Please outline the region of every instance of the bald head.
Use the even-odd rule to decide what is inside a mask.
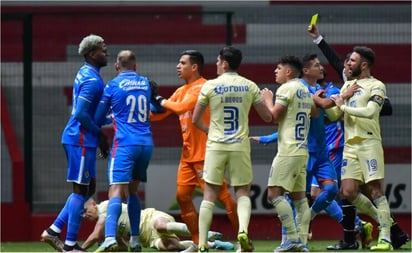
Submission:
[[[127,70],[136,70],[136,57],[134,53],[130,50],[123,50],[119,52],[117,58],[116,67],[118,71]]]

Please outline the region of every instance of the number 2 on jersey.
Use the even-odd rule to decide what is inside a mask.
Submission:
[[[296,119],[297,123],[295,127],[295,136],[296,140],[302,141],[305,140],[306,134],[307,136],[308,120],[307,122],[308,117],[306,113],[302,112],[300,112],[296,114]]]

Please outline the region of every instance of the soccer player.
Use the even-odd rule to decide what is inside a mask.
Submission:
[[[278,151],[272,162],[268,180],[268,200],[274,207],[282,224],[285,228],[287,234],[286,239],[280,246],[275,249],[275,252],[294,251],[302,251],[306,245],[310,219],[310,211],[306,196],[306,171],[305,169],[308,157],[307,143],[309,127],[309,123],[313,118],[318,116],[316,111],[313,111],[313,101],[307,87],[300,82],[298,78],[301,75],[302,67],[301,61],[296,56],[285,56],[280,59],[274,72],[276,83],[281,84],[276,93],[275,105],[273,102],[273,93],[267,89],[262,90],[262,95],[272,114],[273,121],[279,125],[278,130]],[[296,219],[296,226],[292,208],[284,196],[285,192],[289,193],[297,212]]]
[[[352,78],[349,72],[349,70],[346,66],[346,62],[352,52],[348,53],[345,60],[343,62],[337,54],[329,45],[320,33],[317,25],[313,25],[308,27],[309,34],[313,39],[313,41],[318,47],[331,65],[335,70],[342,81],[345,82]],[[388,116],[392,115],[392,106],[389,98],[385,96],[384,104],[380,112],[380,116]]]
[[[336,171],[334,169],[329,159],[327,145],[326,147],[325,128],[324,122],[325,118],[325,114],[323,108],[318,108],[321,117],[311,119],[308,140],[308,145],[309,157],[307,166],[308,184],[312,179],[313,175],[319,183],[322,190],[315,199],[311,207],[312,219],[321,211],[326,209],[331,204],[337,204],[334,200],[338,191]],[[319,60],[315,54],[307,54],[302,59],[303,68],[302,71],[302,77],[300,80],[309,90],[312,95],[322,88],[317,82],[319,80],[324,78],[324,69]],[[335,217],[336,219],[340,219],[339,217]],[[340,215],[342,213],[340,209]]]
[[[207,251],[207,232],[210,227],[213,216],[214,203],[223,185],[226,171],[228,172],[230,185],[234,186],[237,202],[237,210],[239,222],[238,234],[237,238],[239,242],[241,251],[253,251],[253,246],[248,236],[248,229],[251,212],[250,188],[253,177],[251,166],[248,117],[252,105],[265,122],[272,122],[272,116],[262,99],[258,86],[253,82],[241,76],[237,72],[242,60],[242,54],[240,50],[231,46],[225,46],[219,52],[216,65],[218,77],[205,83],[201,89],[197,104],[194,110],[192,121],[197,127],[207,134],[207,142],[203,175],[205,183],[204,194],[199,211],[199,252]],[[205,123],[202,118],[208,106],[210,107],[210,124]]]
[[[179,118],[183,141],[183,145],[177,177],[177,187],[176,198],[180,207],[182,221],[186,223],[192,235],[192,239],[195,243],[193,247],[186,249],[187,252],[197,252],[197,245],[199,241],[198,214],[192,199],[196,187],[204,188],[204,182],[202,178],[207,137],[205,133],[193,125],[192,120],[193,111],[195,107],[201,88],[207,80],[201,76],[204,63],[204,58],[202,54],[195,50],[186,50],[181,53],[179,61],[176,67],[178,76],[186,82],[180,87],[167,100],[159,96],[158,100],[167,111],[162,114],[153,114],[151,118],[152,121],[160,120],[172,114],[176,114]],[[236,203],[228,189],[227,183],[223,182],[218,198],[225,208],[229,219],[236,230],[238,229],[238,220],[236,207]],[[209,122],[210,118],[210,113],[208,109],[202,118],[205,122]]]
[[[130,224],[130,238],[129,247],[130,251],[141,251],[141,246],[139,240],[139,231],[141,204],[137,193],[139,182],[147,182],[147,170],[153,149],[153,141],[150,126],[150,103],[152,95],[152,91],[149,79],[136,73],[136,58],[134,53],[129,50],[123,50],[118,53],[115,67],[118,74],[115,78],[108,82],[104,90],[103,96],[96,111],[95,118],[96,123],[100,125],[104,123],[106,116],[110,109],[113,122],[114,132],[110,157],[108,165],[109,200],[107,213],[107,217],[105,223],[105,241],[98,247],[97,252],[109,251],[113,248],[117,248],[116,233],[117,222],[121,214],[122,202],[122,196],[127,196],[127,205]]]
[[[308,28],[309,35],[313,38],[313,42],[317,45],[339,76],[344,82],[353,78],[350,73],[347,63],[350,57],[351,53],[348,53],[344,61],[342,61],[335,51],[332,49],[320,33],[317,26],[313,24],[313,28]],[[354,234],[360,230],[360,235],[363,248],[367,248],[372,239],[373,225],[369,222],[363,221],[356,215],[355,220],[356,227],[353,227],[353,223],[349,220],[344,223],[344,239],[335,245],[328,246],[328,248],[337,250],[350,248],[354,243],[355,238]],[[330,157],[338,176],[338,184],[340,187],[340,177],[341,172],[340,168],[343,151],[343,144],[342,140],[343,134],[343,121],[330,122],[330,120],[326,120],[325,126],[327,139]],[[409,236],[403,231],[392,217],[391,236],[392,244],[395,249],[399,248],[404,244],[409,241]],[[340,204],[342,204],[342,210],[346,219],[354,219],[351,214],[355,212],[352,204],[346,200],[342,200]],[[380,116],[388,116],[392,115],[392,106],[388,97],[385,97],[384,103],[380,112]],[[330,98],[331,95],[338,94],[339,92],[338,88],[329,83],[324,86],[325,94],[326,98]],[[340,144],[334,148],[333,148],[333,143]],[[339,138],[339,141],[335,141],[335,138]],[[328,105],[333,106],[334,102]]]
[[[352,85],[357,84],[359,87],[353,96],[344,100],[341,95],[332,96],[332,99],[340,110],[336,110],[336,107],[328,110],[330,119],[341,117],[343,112],[345,124],[345,142],[342,166],[342,179],[341,194],[355,205],[356,208],[376,220],[380,225],[380,230],[378,244],[371,247],[371,251],[390,251],[394,249],[391,243],[390,232],[391,221],[390,210],[383,188],[384,182],[384,167],[382,142],[380,133],[379,114],[386,95],[386,87],[382,82],[371,76],[371,68],[375,61],[375,54],[373,50],[367,47],[358,46],[354,48],[348,63],[349,68],[352,80],[345,83],[340,92],[343,93]],[[374,204],[364,195],[360,193],[359,188],[361,183],[366,185],[369,190],[370,196]]]
[[[77,73],[73,85],[73,107],[71,115],[62,134],[62,141],[68,163],[68,168],[66,181],[72,183],[73,187],[73,191],[68,197],[64,206],[51,226],[41,233],[41,240],[49,244],[56,249],[63,249],[64,251],[81,250],[77,243],[78,232],[80,225],[84,202],[92,195],[94,194],[96,182],[96,149],[99,144],[101,154],[106,158],[109,148],[106,139],[100,128],[93,120],[94,114],[103,92],[104,87],[104,83],[100,74],[100,69],[107,65],[107,48],[103,38],[97,35],[92,34],[83,38],[79,45],[78,53],[86,60]],[[67,223],[67,230],[66,239],[63,246],[58,237],[63,228]]]
[[[146,248],[150,247],[162,251],[181,251],[192,245],[193,241],[180,241],[179,236],[190,236],[190,232],[185,223],[176,222],[174,218],[165,212],[159,211],[153,208],[141,209],[140,228],[140,234],[139,236],[142,246]],[[83,217],[96,223],[93,231],[84,242],[82,246],[86,251],[97,242],[102,242],[104,239],[105,222],[107,214],[108,201],[104,201],[98,204],[93,199],[89,199],[85,204]],[[117,251],[127,251],[128,248],[124,238],[129,236],[130,232],[130,223],[126,204],[122,203],[122,211],[117,224],[116,238],[118,243]],[[232,243],[218,240],[222,237],[221,233],[213,231],[209,231],[208,236],[208,243],[211,248],[228,250],[232,250],[234,247]]]

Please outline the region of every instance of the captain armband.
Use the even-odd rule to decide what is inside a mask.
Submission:
[[[374,96],[370,97],[369,101],[371,101],[375,102],[380,106],[382,106],[384,103],[384,98],[378,95],[372,95]]]

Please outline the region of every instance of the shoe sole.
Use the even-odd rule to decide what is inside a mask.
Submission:
[[[43,242],[44,242],[50,245],[51,247],[60,252],[64,251],[63,250],[62,248],[58,247],[56,243],[55,242],[56,240],[60,240],[59,239],[52,236],[47,233],[47,235],[45,236],[42,235],[45,233],[42,233],[40,241]],[[63,245],[63,242],[62,243]]]
[[[62,252],[62,249],[59,248],[53,241],[53,240],[47,238],[43,238],[39,241],[44,242],[50,245],[51,247],[60,252]]]
[[[118,247],[117,243],[115,243],[113,244],[108,246],[102,249],[98,248],[95,252],[116,252],[118,248]]]
[[[253,246],[252,246],[248,237],[246,234],[239,234],[237,238],[240,244],[242,252],[253,252]]]
[[[371,246],[370,251],[375,251],[384,252],[393,251],[393,248],[384,249],[378,248],[372,248]]]
[[[303,245],[295,244],[294,245],[290,245],[290,247],[286,248],[276,248],[274,252],[303,252],[304,247]]]

